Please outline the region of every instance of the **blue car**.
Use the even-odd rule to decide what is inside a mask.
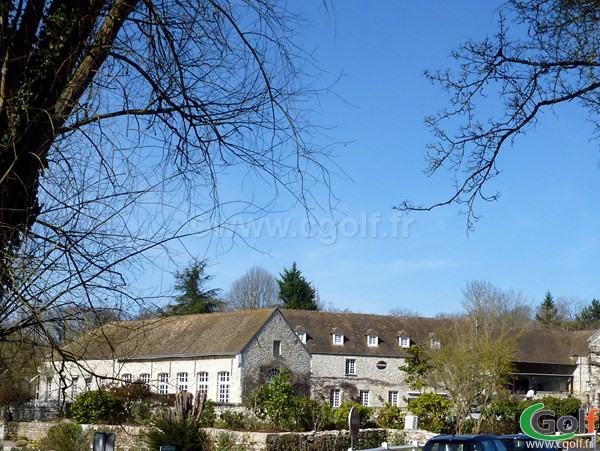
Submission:
[[[480,435],[439,435],[429,440],[422,449],[422,451],[506,451],[505,447],[496,435],[492,435],[482,434]]]

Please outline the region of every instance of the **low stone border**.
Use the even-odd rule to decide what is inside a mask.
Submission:
[[[226,434],[231,444],[242,447],[246,451],[325,451],[344,450],[348,449],[350,442],[349,432],[345,430],[338,431],[306,432],[265,432],[231,431],[223,429],[208,428],[204,429],[216,442],[222,434]],[[417,443],[422,444],[435,434],[427,431],[413,430],[379,429],[365,429],[360,431],[355,443],[356,448],[366,448],[380,446],[382,442],[387,441],[391,444],[398,444],[403,443],[412,444]],[[85,432],[114,432],[116,436],[116,441],[119,451],[142,451],[140,436],[145,428],[137,426],[81,425]],[[0,437],[13,437],[24,436],[31,440],[36,440],[46,437],[48,429],[57,423],[53,422],[11,422],[0,425]]]

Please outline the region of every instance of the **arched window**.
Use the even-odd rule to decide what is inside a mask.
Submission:
[[[208,372],[201,372],[197,373],[197,388],[198,396],[201,396],[200,397],[205,393],[207,394],[207,398],[208,398],[209,376]]]
[[[181,372],[177,374],[177,387],[179,392],[188,390],[188,373],[186,372]]]
[[[230,395],[230,373],[225,371],[218,373],[218,403],[229,403]]]
[[[265,378],[267,382],[271,382],[274,378],[280,374],[280,371],[277,369],[269,369],[266,374],[265,377]]]
[[[158,374],[158,393],[161,394],[168,394],[168,391],[169,377],[168,373],[162,373]]]

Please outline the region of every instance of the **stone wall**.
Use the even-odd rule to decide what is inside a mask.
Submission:
[[[264,384],[269,370],[278,370],[284,367],[291,372],[295,380],[306,379],[307,392],[309,382],[311,355],[279,312],[276,312],[246,347],[242,354],[242,382],[243,386],[242,395],[248,396],[255,387]],[[274,355],[274,341],[279,342],[279,355]]]
[[[346,451],[350,445],[350,437],[348,431],[332,431],[297,433],[282,433],[231,431],[221,429],[207,428],[206,430],[215,442],[219,440],[226,440],[232,445],[241,445],[245,451]],[[410,431],[386,429],[366,429],[360,431],[359,435],[355,441],[355,448],[370,448],[380,446],[383,442],[387,442],[391,445],[422,443],[435,434],[429,432],[416,430]],[[118,451],[141,451],[145,449],[140,437],[143,432],[143,427],[128,426],[82,425],[85,432],[92,434],[97,431],[112,432],[116,433],[116,443]],[[0,432],[5,431],[7,435],[3,438],[26,437],[31,440],[44,438],[47,434],[48,429],[56,423],[31,422],[12,422],[0,426]]]
[[[390,357],[370,356],[315,354],[312,359],[312,375],[311,379],[313,398],[329,400],[329,390],[333,388],[341,389],[341,401],[356,400],[360,390],[365,390],[369,392],[369,407],[382,407],[389,399],[389,391],[398,392],[397,396],[398,406],[406,406],[407,393],[409,388],[405,381],[405,374],[398,368],[404,364],[404,358]],[[347,359],[353,359],[355,363],[355,374],[346,375],[346,363]]]

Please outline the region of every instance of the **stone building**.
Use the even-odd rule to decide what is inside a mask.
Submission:
[[[125,383],[140,379],[159,394],[173,394],[182,390],[206,392],[209,399],[224,405],[242,405],[246,396],[256,387],[268,381],[283,368],[288,368],[298,386],[308,388],[313,397],[326,400],[335,407],[350,399],[372,407],[380,407],[386,402],[401,406],[420,394],[410,390],[400,369],[404,364],[411,344],[418,343],[425,347],[440,346],[435,333],[443,326],[444,320],[430,318],[289,310],[275,308],[161,318],[153,320],[111,323],[67,346],[62,355],[45,365],[38,379],[38,400],[72,400],[78,393],[111,383]],[[600,335],[590,331],[567,332],[532,329],[519,333],[511,387],[514,393],[524,394],[531,388],[539,394],[550,393],[576,394],[589,403],[600,403]]]
[[[48,400],[73,400],[81,391],[95,389],[110,383],[125,383],[139,380],[159,394],[173,394],[179,391],[206,392],[207,398],[221,404],[241,405],[244,388],[263,383],[285,366],[297,379],[308,380],[311,358],[305,346],[291,329],[278,309],[271,309],[169,317],[153,320],[112,323],[64,348],[62,357],[46,364],[41,371],[38,398]]]

